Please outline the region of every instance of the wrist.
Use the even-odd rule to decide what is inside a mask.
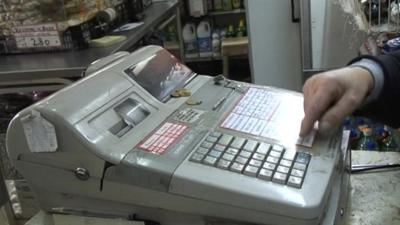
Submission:
[[[368,71],[370,76],[372,77],[372,89],[370,85],[368,88],[368,94],[365,100],[364,99],[364,104],[367,104],[377,100],[378,99],[383,88],[384,82],[384,76],[382,67],[376,62],[370,59],[364,58],[360,60],[356,62],[355,62],[348,67],[353,68],[361,68]]]
[[[368,69],[361,67],[355,66],[350,69],[352,69],[352,73],[355,77],[355,78],[361,87],[359,88],[365,87],[366,89],[366,96],[367,96],[371,93],[374,88],[374,78],[370,71]]]

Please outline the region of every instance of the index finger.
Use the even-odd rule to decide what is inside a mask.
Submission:
[[[314,93],[306,93],[304,97],[304,109],[305,115],[302,121],[300,132],[300,136],[303,137],[309,133],[313,127],[315,122],[319,120],[332,104],[336,97],[332,92],[333,91],[317,89]]]

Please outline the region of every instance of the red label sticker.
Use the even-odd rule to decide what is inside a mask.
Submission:
[[[167,148],[177,140],[184,132],[187,128],[187,126],[186,125],[178,124],[168,122],[159,127],[155,132],[154,130],[153,134],[146,138],[139,146],[139,148],[157,154],[161,154],[165,152]]]

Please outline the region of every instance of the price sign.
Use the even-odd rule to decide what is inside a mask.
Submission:
[[[58,36],[32,36],[30,37],[16,37],[16,41],[18,49],[19,48],[34,48],[53,47],[57,47],[61,46],[60,39]]]
[[[18,26],[13,28],[13,32],[16,42],[18,48],[42,48],[59,47],[61,46],[61,42],[58,30],[56,24],[39,24],[41,25]]]

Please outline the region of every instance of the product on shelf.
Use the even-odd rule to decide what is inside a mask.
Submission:
[[[244,8],[243,0],[207,0],[207,5],[208,11],[231,11],[237,9]]]
[[[232,10],[232,1],[230,0],[223,0],[223,9],[224,11],[228,11]]]
[[[0,0],[0,54],[18,53],[42,51],[48,51],[85,48],[89,46],[90,39],[103,35],[109,25],[125,22],[127,9],[124,5],[124,0],[117,0],[113,1],[105,0],[17,0],[10,1],[6,0]]]
[[[219,30],[214,30],[213,34],[212,35],[212,47],[213,57],[219,57],[221,54],[221,45],[220,34]]]
[[[223,10],[223,0],[214,0],[213,3],[213,10],[218,11]]]
[[[398,142],[396,131],[389,127],[380,123],[377,123],[367,118],[361,117],[347,117],[343,123],[343,130],[350,130],[350,141],[351,149],[358,150],[365,150],[388,151],[399,151],[397,140]]]
[[[239,9],[241,6],[241,0],[232,0],[232,3],[233,9]]]
[[[207,10],[209,11],[213,11],[214,9],[213,0],[207,0]]]
[[[189,12],[191,16],[195,17],[199,17],[203,16],[207,14],[207,4],[206,0],[190,0],[188,1],[189,5]]]
[[[211,30],[210,23],[207,21],[202,21],[198,24],[197,29],[197,38],[199,54],[200,57],[211,57],[213,53],[212,48],[212,43]]]
[[[228,28],[227,32],[226,37],[230,38],[231,37],[235,37],[236,35],[236,33],[233,25],[229,25]]]
[[[220,31],[220,39],[221,41],[225,39],[227,36],[227,29],[226,28],[222,28]]]
[[[396,151],[398,150],[398,146],[395,140],[393,132],[386,126],[384,128],[386,132],[384,133],[386,133],[385,137],[381,140],[382,145],[381,148],[382,151]]]
[[[396,37],[396,38],[391,39],[386,42],[383,46],[382,50],[384,53],[388,53],[399,50],[400,48],[400,37]]]
[[[390,8],[391,6],[390,13],[391,11],[390,16],[390,20],[395,23],[399,23],[400,21],[400,13],[399,9],[400,3],[398,1],[394,1],[393,3],[392,1]]]
[[[245,26],[244,21],[242,18],[239,22],[239,24],[237,30],[236,36],[239,37],[243,37],[247,35],[246,27]]]
[[[194,24],[192,23],[188,23],[183,27],[182,34],[184,43],[185,57],[188,58],[195,58],[199,56],[198,51],[197,43],[196,28]]]
[[[167,41],[176,42],[177,40],[177,31],[175,26],[173,25],[172,25],[168,26],[168,28],[166,38]]]
[[[129,22],[136,22],[141,20],[145,17],[144,10],[143,1],[141,0],[125,0],[124,2],[127,12],[127,17]]]
[[[362,136],[359,142],[358,147],[357,149],[364,150],[379,150],[379,146],[372,134],[372,129],[370,128],[364,128],[362,134]]]

